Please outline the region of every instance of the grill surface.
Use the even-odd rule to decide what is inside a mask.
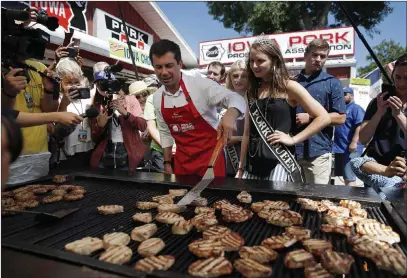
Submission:
[[[107,271],[129,276],[145,276],[133,270],[133,266],[141,258],[136,251],[139,244],[133,241],[128,245],[134,252],[130,262],[122,266],[118,266],[98,261],[98,258],[102,251],[95,253],[90,257],[73,254],[64,251],[65,244],[84,237],[89,236],[102,238],[104,234],[116,231],[130,234],[133,228],[143,224],[132,221],[132,215],[140,211],[135,207],[136,201],[150,201],[153,196],[168,194],[168,188],[184,188],[180,186],[137,184],[129,182],[91,178],[76,177],[72,184],[84,186],[87,191],[84,199],[74,202],[63,201],[52,204],[43,204],[34,210],[45,212],[50,212],[70,208],[81,208],[79,211],[55,223],[35,223],[33,215],[19,215],[2,218],[2,244],[9,247],[41,254],[79,264],[97,268]],[[321,218],[318,213],[304,210],[294,201],[292,196],[260,193],[252,192],[253,202],[265,200],[281,200],[289,202],[291,210],[299,212],[303,217],[303,226],[312,231],[312,238],[326,239],[332,243],[335,251],[348,253],[353,255],[355,260],[348,277],[397,277],[388,272],[380,270],[369,260],[361,257],[352,252],[351,246],[347,244],[345,236],[320,232]],[[182,277],[188,274],[188,266],[193,262],[199,259],[189,252],[188,247],[189,243],[201,237],[201,233],[195,232],[182,236],[172,234],[170,225],[157,223],[158,230],[154,237],[160,237],[167,245],[160,255],[172,255],[176,257],[175,265],[167,272],[157,272],[156,276],[169,277]],[[245,240],[245,246],[259,245],[265,238],[284,233],[284,228],[268,224],[256,215],[251,220],[238,224],[224,223],[217,212],[219,224],[226,226],[239,233]],[[303,269],[297,270],[290,270],[284,267],[284,259],[286,252],[301,248],[302,244],[298,243],[283,252],[279,251],[279,258],[271,263],[273,270],[273,277],[303,277]],[[247,208],[251,206],[239,203],[236,198],[238,191],[211,189],[206,189],[201,196],[208,198],[209,206],[219,199],[226,199],[233,203]],[[385,224],[392,226],[396,232],[400,232],[394,226],[390,217],[386,217],[387,212],[376,204],[362,203],[362,207],[368,211],[368,217],[376,219]],[[99,215],[96,206],[116,204],[124,206],[124,212],[116,215]],[[226,257],[232,262],[239,257],[238,252],[228,252]],[[195,216],[192,207],[182,214],[187,220]],[[230,277],[241,277],[235,270]],[[366,261],[369,271],[362,270]],[[405,245],[398,247],[406,254]],[[157,214],[156,210],[151,210],[153,217]]]

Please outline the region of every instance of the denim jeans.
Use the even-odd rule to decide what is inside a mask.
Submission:
[[[380,197],[385,198],[384,194],[380,190],[381,187],[396,187],[403,183],[403,179],[399,176],[389,177],[384,176],[375,174],[369,174],[360,170],[364,163],[371,162],[371,161],[376,162],[374,158],[366,156],[360,157],[353,158],[350,162],[351,167],[353,171],[358,178],[364,182],[365,186],[371,187],[378,193]]]
[[[356,181],[356,176],[351,167],[350,162],[353,158],[359,157],[362,155],[358,152],[357,151],[350,153],[348,152],[343,155],[345,155],[344,160],[344,174],[343,176],[345,181],[351,181],[349,182]]]

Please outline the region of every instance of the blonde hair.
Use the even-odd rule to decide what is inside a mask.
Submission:
[[[231,78],[234,71],[239,70],[246,70],[246,65],[244,60],[237,60],[239,61],[235,61],[231,66],[227,74],[226,81],[226,88],[232,91],[234,91],[235,90],[233,85],[232,82],[232,78]]]
[[[57,65],[56,66],[55,71],[57,75],[60,79],[62,79],[67,76],[82,76],[83,74],[81,68],[77,62],[71,58],[65,57],[66,58],[61,58]]]
[[[248,83],[248,93],[250,97],[257,99],[258,97],[258,93],[257,91],[260,86],[261,79],[256,77],[253,72],[250,66],[250,55],[253,48],[267,55],[272,62],[273,67],[271,69],[269,73],[270,81],[268,96],[274,97],[278,97],[282,94],[287,96],[287,81],[291,79],[288,72],[280,49],[278,45],[272,40],[265,40],[260,42],[256,42],[251,45],[249,54],[249,58],[247,61]]]

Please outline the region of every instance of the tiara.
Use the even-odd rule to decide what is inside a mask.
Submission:
[[[262,33],[257,37],[253,43],[254,44],[271,44],[272,42],[272,40],[270,36],[264,34],[264,32]]]

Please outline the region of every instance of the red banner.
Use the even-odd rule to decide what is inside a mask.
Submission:
[[[39,9],[44,9],[47,13],[49,16],[53,16],[59,19],[59,25],[67,32],[69,32],[69,29],[70,21],[73,16],[72,9],[71,11],[71,6],[65,1],[30,1],[30,5]]]

